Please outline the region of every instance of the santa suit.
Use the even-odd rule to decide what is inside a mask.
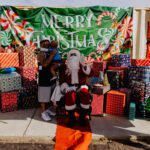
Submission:
[[[86,84],[86,80],[88,75],[89,77],[91,70],[90,66],[86,66],[84,63],[83,56],[82,58],[78,50],[71,50],[68,55],[67,62],[67,63],[63,68],[61,73],[60,71],[60,80],[62,84],[61,85],[61,91],[64,91],[66,95],[65,102],[65,109],[68,111],[74,110],[76,108],[77,104],[76,105],[77,97],[79,97],[79,103],[81,108],[88,110],[90,106],[90,95],[88,87]],[[76,56],[73,55],[75,54]]]

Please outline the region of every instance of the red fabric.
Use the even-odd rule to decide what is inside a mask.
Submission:
[[[59,71],[60,77],[60,84],[65,83],[63,82],[68,82],[66,83],[71,84],[71,75],[66,74],[66,65],[63,65],[60,69],[60,73]],[[87,77],[91,75],[91,72],[90,75],[87,75],[83,72],[82,67],[80,64],[80,68],[78,73],[79,79],[79,84],[85,84],[87,79]]]
[[[66,99],[65,97],[66,103],[67,106],[71,106],[75,104],[76,102],[76,92],[74,91],[70,91],[72,92],[67,92],[66,95]]]
[[[147,53],[146,58],[150,59],[150,44],[148,44],[147,47]]]
[[[62,118],[58,118],[57,121],[56,138],[55,150],[88,150],[88,146],[90,145],[92,139],[92,135],[90,126],[89,122],[86,126],[82,127],[77,124],[72,128],[70,128],[66,127],[67,122],[67,118],[65,117],[60,117]]]
[[[82,90],[79,92],[80,102],[80,103],[86,105],[90,104],[90,93],[86,90],[87,91]]]

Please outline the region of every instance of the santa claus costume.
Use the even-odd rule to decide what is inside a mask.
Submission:
[[[80,125],[85,125],[86,123],[86,119],[85,117],[89,111],[90,105],[91,96],[89,92],[89,88],[86,84],[87,77],[89,76],[91,72],[91,68],[90,66],[85,64],[84,62],[84,58],[80,53],[78,50],[72,50],[68,52],[66,64],[63,67],[60,72],[60,88],[56,87],[57,91],[59,88],[61,92],[56,91],[54,92],[56,93],[60,93],[62,92],[65,93],[65,108],[68,113],[69,120],[68,122],[68,126],[71,127],[75,125],[76,119],[74,113],[77,106],[77,101],[80,107],[80,112],[79,121]],[[57,101],[62,97],[61,94],[57,94],[57,95],[53,96],[55,95],[51,96]]]

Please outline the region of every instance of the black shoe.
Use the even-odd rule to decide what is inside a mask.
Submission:
[[[68,111],[68,115],[69,119],[67,125],[67,127],[73,127],[74,126],[76,122],[76,118],[74,114],[74,111]]]

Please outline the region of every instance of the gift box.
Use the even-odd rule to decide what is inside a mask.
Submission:
[[[119,91],[125,93],[126,94],[126,98],[125,111],[126,116],[129,112],[129,108],[131,99],[131,89],[125,88],[120,88]]]
[[[131,65],[134,66],[150,66],[150,59],[131,59]]]
[[[104,70],[105,70],[107,65],[106,61],[93,61],[92,71],[93,70],[95,72],[99,72],[100,71],[104,72]]]
[[[117,67],[126,66],[130,66],[131,64],[130,59],[130,55],[128,54],[113,54],[111,60],[111,66]]]
[[[145,85],[145,100],[147,100],[150,96],[150,82],[146,82]]]
[[[132,80],[132,81],[129,85],[132,91],[132,99],[137,102],[140,101],[144,101],[145,99],[145,83],[144,83],[140,81],[136,81]]]
[[[150,82],[150,66],[146,66],[144,67],[140,67],[139,77],[139,81],[140,80],[144,82]]]
[[[136,107],[135,103],[130,103],[129,108],[129,120],[134,120],[135,119],[136,111]]]
[[[37,66],[36,62],[37,64],[37,58],[34,53],[34,49],[36,48],[33,47],[25,46],[20,49],[19,50],[19,66],[22,67],[33,67]]]
[[[17,72],[13,72],[9,74],[0,74],[0,90],[1,92],[5,92],[17,90],[21,89],[21,77]]]
[[[38,96],[37,90],[38,92],[37,86],[32,86],[28,87],[23,87],[21,91],[20,89],[19,96],[18,105],[19,109],[25,109],[34,108],[38,107],[38,98],[37,94]]]
[[[141,102],[136,102],[136,116],[144,118],[146,117],[146,111],[145,107],[146,103],[143,101],[139,101]]]
[[[112,90],[107,93],[106,108],[106,113],[110,114],[115,115],[121,116],[124,115],[125,105],[126,101],[125,103],[126,98],[126,94],[123,93],[118,91]]]
[[[19,65],[19,60],[18,53],[0,53],[0,68],[14,67],[18,67]]]
[[[129,67],[128,74],[129,83],[133,80],[140,80],[139,77],[140,68],[138,67]]]
[[[93,97],[91,107],[92,105],[92,110],[91,114],[94,115],[99,115],[103,114],[103,104],[104,96],[103,95],[93,94],[92,95]]]
[[[135,67],[131,66],[133,67],[129,67],[128,75],[129,81],[130,82],[133,80],[142,81],[146,82],[150,82],[150,66],[133,66]]]
[[[92,87],[92,93],[100,95],[102,95],[106,93],[110,90],[110,85],[104,86],[101,85],[101,86],[98,84],[94,85]]]
[[[128,67],[125,66],[121,67],[116,67],[110,66],[109,65],[108,70],[117,70],[115,71],[119,70],[117,71],[122,70],[123,72],[123,79],[124,87],[127,87],[128,79]]]
[[[17,69],[22,78],[22,84],[25,88],[26,87],[34,85],[37,85],[37,78],[36,80],[37,74],[37,69],[34,67],[30,68],[26,67],[21,67]]]
[[[122,87],[124,87],[124,74],[123,70],[118,70],[120,71],[116,70],[107,70],[108,80],[110,84],[112,90],[113,89],[118,89]]]
[[[4,112],[8,112],[12,111],[17,110],[18,106],[17,108],[18,94],[18,92],[4,92],[6,93],[2,93],[0,94],[1,98],[0,100],[1,104],[0,102],[1,106],[1,111]]]

